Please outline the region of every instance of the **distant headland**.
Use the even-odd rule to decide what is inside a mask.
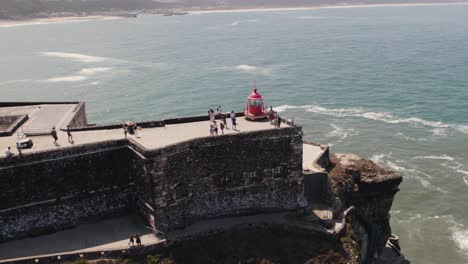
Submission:
[[[209,0],[189,1],[167,1],[161,2],[149,0],[128,1],[124,0],[115,0],[105,1],[101,0],[85,1],[72,0],[68,1],[61,0],[55,1],[46,1],[34,0],[26,2],[18,0],[6,0],[0,2],[0,26],[16,25],[20,22],[20,24],[40,24],[82,21],[100,19],[134,18],[141,14],[158,14],[166,16],[183,15],[191,13],[238,12],[261,11],[290,10],[303,10],[321,8],[353,8],[393,6],[451,5],[458,4],[468,4],[468,0],[451,0],[443,2],[439,0],[413,0],[409,1],[393,0],[383,1],[367,0],[361,1],[351,0],[344,3],[333,0],[322,0],[264,1],[239,2],[235,0],[226,1],[222,4]]]

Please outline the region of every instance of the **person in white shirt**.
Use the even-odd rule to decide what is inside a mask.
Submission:
[[[8,158],[13,156],[14,155],[11,151],[11,149],[12,148],[8,147],[5,152],[6,157]]]
[[[22,155],[22,146],[18,141],[16,144],[17,151],[18,149],[18,153],[21,157]]]

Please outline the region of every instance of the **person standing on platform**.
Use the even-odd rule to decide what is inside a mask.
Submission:
[[[130,246],[128,247],[134,246],[134,237],[135,236],[131,235],[129,241],[128,245]]]
[[[74,144],[73,137],[71,133],[70,127],[71,126],[67,125],[67,131],[68,141],[70,144]]]
[[[8,158],[12,157],[14,155],[11,151],[11,148],[9,147],[8,146],[5,152],[5,156]]]
[[[229,113],[224,113],[226,114],[222,114],[222,121],[223,123],[225,128],[228,129],[229,129],[227,125],[227,123],[226,118]]]
[[[54,140],[53,144],[57,146],[58,144],[58,137],[57,132],[55,128],[55,126],[53,126],[51,132],[51,136],[52,136]]]
[[[233,110],[230,115],[232,123],[232,129],[235,130],[236,130],[236,116]]]
[[[222,135],[224,135],[224,130],[225,126],[224,123],[221,122],[220,125],[220,127]]]
[[[22,156],[22,147],[20,143],[18,141],[16,144],[16,147],[18,151],[19,156]]]

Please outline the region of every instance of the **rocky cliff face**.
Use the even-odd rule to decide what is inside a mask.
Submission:
[[[357,243],[360,254],[360,262],[367,263],[380,263],[380,258],[384,252],[388,241],[392,234],[390,223],[390,211],[395,195],[399,190],[399,185],[402,181],[402,175],[393,171],[383,168],[368,160],[363,159],[353,154],[337,154],[330,157],[332,164],[329,169],[330,171],[329,175],[331,187],[331,201],[336,212],[339,212],[346,208],[353,207],[352,211],[346,218],[347,226],[345,234]],[[399,261],[395,261],[390,263],[404,263],[404,258],[401,257]],[[399,253],[397,249],[394,256],[398,256]]]

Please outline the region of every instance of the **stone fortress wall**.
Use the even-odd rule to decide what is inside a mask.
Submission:
[[[19,158],[8,159],[0,158],[0,242],[23,237],[49,233],[104,217],[136,211],[143,215],[148,225],[163,231],[187,225],[201,219],[220,216],[296,209],[297,197],[302,191],[302,132],[300,127],[294,126],[213,137],[195,139],[156,149],[146,149],[131,139],[114,140],[31,153]],[[82,129],[86,119],[84,104],[77,106],[71,119],[67,122],[76,130]],[[172,119],[170,122],[192,122],[203,117]],[[146,126],[161,126],[162,121],[146,122]]]

